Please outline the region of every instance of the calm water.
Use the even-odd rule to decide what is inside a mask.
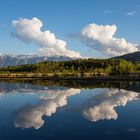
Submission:
[[[19,140],[23,140],[27,139],[34,140],[38,139],[43,140],[54,140],[58,139],[63,140],[76,138],[81,140],[90,139],[102,140],[115,139],[134,140],[140,139],[140,82],[112,82],[76,81],[56,81],[58,82],[50,81],[28,81],[20,82],[10,81],[8,82],[0,82],[0,140]]]

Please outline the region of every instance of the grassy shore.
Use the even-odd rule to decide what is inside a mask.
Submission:
[[[66,80],[81,79],[99,79],[104,80],[108,79],[109,80],[121,79],[130,80],[128,79],[139,80],[140,78],[140,63],[133,63],[123,60],[103,59],[78,59],[80,60],[75,60],[59,62],[42,62],[34,64],[30,64],[18,66],[11,66],[0,68],[0,78],[29,78],[48,79],[62,79]]]
[[[59,73],[58,74],[50,73],[46,74],[42,73],[10,73],[8,74],[0,74],[0,78],[3,79],[13,79],[17,78],[24,79],[31,79],[29,78],[38,79],[46,79],[50,80],[48,79],[57,80],[79,80],[90,79],[97,80],[95,79],[100,80],[140,80],[140,74],[135,74],[137,73],[131,74],[124,74],[108,75],[102,74],[98,75],[94,75],[91,73],[82,73],[84,74],[76,73],[78,74],[71,73],[67,74]]]

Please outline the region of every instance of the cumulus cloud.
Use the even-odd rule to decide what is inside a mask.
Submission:
[[[136,15],[136,11],[132,11],[125,13],[129,16],[133,16]]]
[[[123,38],[118,38],[114,37],[115,33],[116,33],[117,29],[116,25],[98,25],[94,23],[86,26],[80,31],[78,35],[77,35],[80,40],[82,40],[82,42],[88,46],[90,46],[90,48],[95,49],[99,51],[104,53],[107,56],[113,56],[122,55],[124,54],[133,52],[138,51],[139,44],[133,44],[129,42],[128,42]]]
[[[48,30],[43,31],[40,29],[44,26],[43,25],[42,21],[35,17],[31,19],[25,19],[13,20],[12,24],[15,31],[11,34],[15,37],[27,43],[31,43],[32,42],[38,45],[39,47],[39,53],[49,56],[60,56],[77,57],[81,57],[80,53],[67,49],[67,45],[66,42],[60,39],[57,39],[54,33],[52,33]]]
[[[130,91],[128,91],[121,89],[122,90],[114,89],[116,90],[111,89],[113,90],[108,91],[110,90],[105,91],[105,93],[101,93],[101,94],[95,96],[90,103],[83,111],[83,115],[89,120],[95,122],[101,120],[108,120],[112,119],[116,120],[118,116],[117,112],[115,110],[116,107],[120,106],[124,106],[128,103],[127,102],[137,99],[138,95],[138,93]]]
[[[70,96],[80,93],[80,89],[75,89],[72,88],[68,89],[54,89],[56,90],[51,89],[47,89],[46,91],[46,95],[44,95],[40,97],[41,101],[38,104],[34,105],[27,105],[17,111],[16,114],[15,127],[27,128],[31,128],[39,129],[42,125],[43,127],[44,121],[42,117],[45,116],[43,115],[50,116],[56,112],[57,108],[65,106],[67,103],[67,98]]]

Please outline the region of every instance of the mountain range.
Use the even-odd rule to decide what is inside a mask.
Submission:
[[[74,58],[67,57],[63,56],[55,56],[51,57],[36,55],[14,55],[16,56],[12,55],[0,55],[0,67],[11,66],[21,65],[28,64],[33,64],[38,62],[49,61],[64,61],[74,59]]]
[[[10,55],[2,54],[4,55],[0,55],[0,67],[11,66],[21,65],[28,64],[33,64],[38,62],[49,61],[63,61],[72,60],[76,58],[72,58],[64,56],[54,56],[50,57],[39,55]],[[137,52],[126,54],[121,56],[113,57],[113,59],[124,59],[128,61],[135,62],[140,62],[140,51],[137,51]]]

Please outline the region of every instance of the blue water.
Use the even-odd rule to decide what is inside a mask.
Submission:
[[[1,82],[0,85],[0,140],[12,140],[10,139],[19,140],[23,140],[27,139],[34,140],[45,140],[68,139],[94,139],[103,140],[101,139],[114,140],[123,139],[125,140],[140,139],[140,99],[139,84],[132,84],[128,86],[125,84],[124,88],[120,87],[116,86],[117,87],[106,86],[102,87],[98,86],[88,88],[87,85],[85,89],[85,87],[62,86],[50,85],[41,86],[41,84],[35,85],[23,83],[5,83]]]

